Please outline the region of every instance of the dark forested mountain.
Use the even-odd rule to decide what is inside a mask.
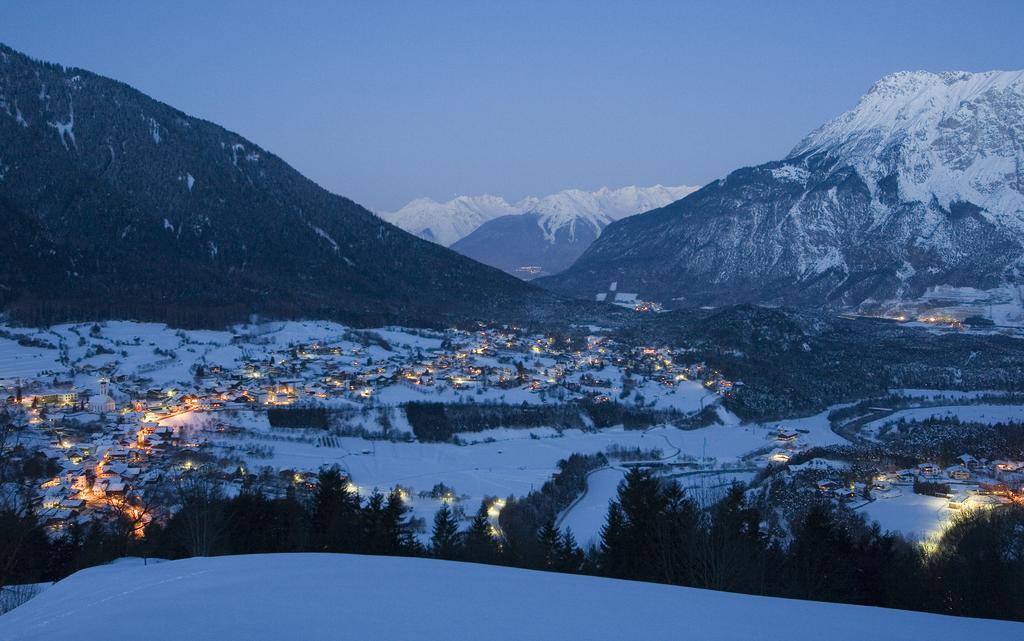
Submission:
[[[493,266],[525,279],[556,273],[569,267],[598,236],[603,225],[593,224],[582,220],[553,229],[548,236],[543,225],[545,215],[535,212],[505,216],[486,222],[466,237],[451,245],[452,249],[466,256]]]
[[[607,289],[611,282],[646,299],[677,306],[748,302],[851,306],[871,301],[914,298],[937,286],[986,289],[1019,284],[1024,248],[1024,72],[950,73],[897,72],[879,81],[854,108],[812,133],[783,160],[739,170],[666,207],[610,224],[578,261],[564,273],[537,281],[556,291],[588,298]]]
[[[553,297],[509,276],[402,231],[348,199],[327,192],[261,147],[215,124],[193,118],[126,85],[85,71],[38,62],[0,45],[0,224],[5,232],[0,257],[0,306],[27,321],[91,317],[129,317],[185,323],[219,323],[257,312],[274,316],[317,316],[355,322],[435,323],[524,313],[553,301]]]

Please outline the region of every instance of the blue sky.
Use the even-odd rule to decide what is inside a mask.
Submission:
[[[49,2],[0,4],[0,41],[37,58],[85,68],[128,83],[191,114],[220,123],[272,151],[327,188],[376,209],[392,209],[419,195],[445,199],[461,194],[492,193],[512,199],[575,187],[704,183],[739,167],[782,157],[806,132],[847,108],[881,75],[902,69],[1024,69],[1024,1],[949,2],[783,2],[383,2]]]

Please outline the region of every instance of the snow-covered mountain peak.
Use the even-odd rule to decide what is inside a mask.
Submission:
[[[815,149],[834,147],[854,139],[867,136],[887,138],[924,127],[949,127],[980,105],[989,104],[995,109],[1004,108],[1019,109],[1024,99],[1024,71],[995,71],[976,73],[957,71],[934,73],[923,71],[906,71],[891,74],[880,79],[861,98],[855,107],[828,122],[810,134],[789,155],[796,156]]]
[[[471,232],[482,224],[497,217],[518,213],[522,211],[516,206],[511,205],[501,197],[486,194],[477,196],[460,196],[442,203],[426,197],[415,199],[397,211],[380,214],[382,218],[405,230],[442,245],[448,246]]]
[[[982,209],[986,218],[1024,230],[1024,71],[956,72],[935,73],[915,71],[894,73],[879,80],[855,107],[812,132],[790,153],[789,160],[820,154],[837,165],[854,167],[874,192],[881,181],[896,177],[901,200],[934,203],[947,210],[957,203],[970,203]]]
[[[568,226],[571,238],[575,233],[575,226],[580,223],[592,225],[597,233],[611,222],[628,216],[658,208],[682,198],[699,188],[690,186],[670,187],[656,185],[649,188],[630,186],[614,190],[604,187],[592,192],[575,189],[569,189],[545,197],[539,200],[531,211],[542,214],[538,222],[549,242],[554,242],[556,232]]]
[[[553,243],[555,232],[568,226],[572,236],[577,222],[592,225],[597,233],[607,224],[623,217],[661,207],[698,189],[690,186],[668,187],[658,185],[651,187],[626,187],[619,189],[602,188],[593,192],[576,189],[569,189],[540,198],[527,197],[511,205],[503,198],[491,195],[463,196],[441,203],[429,198],[417,198],[396,212],[380,214],[382,218],[406,230],[443,245],[449,246],[467,235],[484,223],[501,216],[534,213],[540,214],[539,223],[548,241]]]

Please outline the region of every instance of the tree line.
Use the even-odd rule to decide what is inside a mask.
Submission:
[[[9,584],[56,580],[79,569],[128,555],[174,559],[210,555],[297,552],[323,552],[421,556],[663,583],[752,594],[918,610],[957,615],[1024,620],[1024,536],[1024,509],[1012,506],[974,513],[954,521],[937,543],[927,548],[840,515],[827,503],[815,504],[793,523],[785,545],[766,531],[763,511],[747,499],[743,486],[733,485],[720,500],[705,508],[678,484],[639,467],[629,470],[609,506],[598,544],[582,550],[572,532],[556,528],[556,516],[573,500],[595,462],[591,456],[562,462],[561,471],[544,488],[518,500],[509,498],[496,521],[489,512],[495,500],[486,498],[472,515],[463,516],[461,507],[444,503],[436,514],[426,543],[415,534],[425,525],[412,519],[399,489],[360,497],[337,469],[321,470],[311,496],[268,497],[256,489],[225,497],[218,483],[195,477],[175,489],[173,515],[152,520],[141,539],[132,535],[134,526],[115,514],[109,520],[71,526],[61,537],[51,538],[26,514],[0,511],[0,580]]]
[[[569,403],[553,404],[449,403],[415,401],[404,404],[405,413],[411,427],[418,440],[426,442],[450,441],[457,433],[476,432],[503,427],[520,428],[555,427],[561,429],[579,429],[604,428],[621,425],[626,429],[646,429],[655,425],[669,423],[684,429],[708,425],[718,420],[711,406],[696,416],[688,416],[676,410],[643,408],[615,402],[598,402],[583,399]]]

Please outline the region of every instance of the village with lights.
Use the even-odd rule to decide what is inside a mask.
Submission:
[[[629,468],[644,464],[664,476],[683,479],[702,492],[741,481],[785,507],[824,497],[925,539],[936,537],[954,512],[1024,500],[1024,463],[965,450],[947,461],[912,461],[904,454],[836,460],[828,451],[855,442],[880,444],[907,411],[926,417],[936,402],[912,400],[907,408],[869,408],[850,421],[824,414],[774,423],[744,423],[724,403],[742,385],[695,360],[690,350],[621,344],[598,331],[571,336],[534,335],[513,327],[437,331],[394,328],[355,330],[331,323],[282,323],[234,328],[228,332],[172,330],[160,325],[113,322],[61,326],[47,330],[5,328],[2,353],[16,374],[1,380],[0,397],[13,428],[5,445],[7,456],[39,471],[42,480],[28,498],[53,537],[72,524],[117,515],[141,538],[149,521],[168,517],[176,482],[199,473],[219,483],[229,495],[255,486],[268,495],[310,495],[320,469],[336,465],[359,494],[396,489],[423,523],[441,505],[488,503],[493,528],[506,497],[524,495],[547,482],[560,460],[576,453],[604,456],[607,477],[615,482]],[[577,422],[494,425],[431,439],[418,432],[407,406],[419,403],[495,408],[584,408]],[[561,515],[584,542],[596,540],[613,481]],[[988,406],[980,398],[965,410],[989,409],[988,422],[1020,420],[1021,408],[1004,399]],[[646,417],[643,425],[600,423],[601,407],[626,406]]]

